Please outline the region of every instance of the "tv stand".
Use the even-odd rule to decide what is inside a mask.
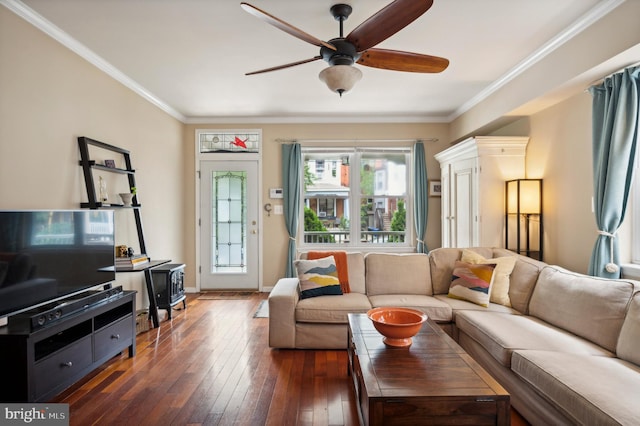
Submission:
[[[43,402],[50,399],[113,357],[127,349],[130,357],[135,356],[135,312],[135,291],[123,291],[70,314],[34,331],[29,324],[13,325],[0,328],[0,375],[7,385],[0,387],[0,402]]]

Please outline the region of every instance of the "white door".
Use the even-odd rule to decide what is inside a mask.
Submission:
[[[451,177],[453,188],[451,200],[453,213],[452,247],[457,247],[461,248],[472,247],[475,245],[476,215],[474,203],[475,173],[475,159],[468,159],[452,163]]]
[[[442,229],[441,231],[442,247],[446,248],[453,247],[453,222],[452,203],[451,199],[453,190],[451,186],[450,177],[450,172],[451,166],[448,162],[441,165],[441,186],[442,190],[441,195],[441,215]]]
[[[200,249],[201,257],[200,286],[202,290],[225,290],[229,289],[258,290],[259,284],[258,195],[258,161],[200,161],[201,179],[200,189],[201,208]]]

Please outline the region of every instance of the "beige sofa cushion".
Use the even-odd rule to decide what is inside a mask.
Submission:
[[[559,328],[554,327],[536,318],[527,316],[485,311],[466,310],[456,312],[456,325],[460,333],[464,333],[477,342],[499,362],[506,367],[510,367],[512,354],[515,350],[526,349],[532,349],[569,352],[581,354],[613,357],[615,355],[595,344]]]
[[[551,324],[594,342],[611,351],[615,351],[619,335],[629,302],[634,291],[634,284],[629,281],[604,279],[571,272],[556,266],[547,266],[541,272],[532,295],[529,308],[530,314]]]
[[[501,248],[493,248],[493,257],[516,256],[517,260],[513,270],[510,276],[509,291],[509,297],[512,307],[523,314],[528,314],[528,305],[540,272],[548,264],[528,257],[518,255],[512,251]]]
[[[438,300],[450,306],[452,310],[452,320],[455,321],[456,312],[464,310],[473,310],[485,312],[489,311],[501,313],[516,314],[521,314],[517,311],[510,307],[493,303],[490,303],[488,307],[484,307],[467,301],[450,298],[446,295],[435,295],[434,297]]]
[[[576,424],[595,425],[609,425],[613,424],[636,425],[640,417],[640,404],[638,404],[638,389],[640,389],[640,368],[621,359],[556,352],[525,350],[513,353],[512,370],[535,389],[554,402],[567,417],[574,419]]]
[[[365,276],[365,266],[363,253],[359,252],[347,252],[347,259],[349,275],[349,279],[350,291],[364,294],[366,293]]]
[[[365,259],[366,277],[365,275],[367,294],[371,296],[384,294],[425,295],[432,295],[429,259],[428,255],[422,253],[400,254],[378,253],[367,253]]]
[[[373,307],[383,307],[394,306],[405,307],[415,309],[426,313],[429,318],[437,322],[450,322],[452,318],[452,310],[451,306],[444,302],[439,300],[432,296],[418,295],[402,295],[392,294],[390,295],[384,295],[370,296],[369,298]]]
[[[365,313],[372,307],[366,295],[359,293],[352,292],[341,295],[333,295],[321,296],[299,300],[295,309],[295,322],[346,324],[348,323],[347,313]]]
[[[619,338],[616,351],[619,358],[632,362],[640,366],[640,291],[634,294],[631,302],[622,327]]]

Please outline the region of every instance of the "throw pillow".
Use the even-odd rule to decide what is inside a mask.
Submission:
[[[307,260],[313,260],[318,259],[330,256],[333,256],[335,260],[338,274],[338,278],[340,282],[341,288],[343,293],[349,293],[350,291],[348,270],[348,266],[347,255],[346,251],[309,251],[307,254]]]
[[[490,302],[500,304],[511,308],[511,304],[509,295],[510,281],[510,276],[515,266],[516,260],[516,256],[508,256],[504,257],[487,259],[475,252],[465,249],[463,251],[461,261],[473,264],[495,264],[495,269],[493,275],[493,282],[491,286],[490,298]]]
[[[490,298],[491,285],[495,264],[473,264],[460,261],[456,261],[454,265],[452,281],[449,290],[448,297],[468,301],[484,307],[488,307]]]
[[[296,268],[300,286],[302,299],[324,295],[339,295],[343,294],[341,288],[334,256],[327,257],[315,260],[298,260],[294,262]]]

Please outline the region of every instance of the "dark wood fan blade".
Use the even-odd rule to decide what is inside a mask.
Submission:
[[[439,73],[446,69],[450,62],[445,58],[408,52],[374,48],[366,50],[361,56],[357,63],[361,65],[377,68],[401,71],[423,73]]]
[[[246,11],[261,20],[268,23],[285,32],[297,38],[319,47],[324,46],[332,50],[336,50],[336,47],[311,35],[284,21],[254,6],[244,2],[241,2],[241,7]]]
[[[323,58],[321,56],[317,56],[315,57],[282,65],[269,68],[251,72],[244,74],[247,75],[251,75],[269,72],[278,70],[299,65],[311,62],[318,60]]]
[[[361,52],[374,46],[396,33],[426,12],[433,5],[433,0],[395,0],[362,23],[349,34],[346,39],[356,46],[357,51]]]

